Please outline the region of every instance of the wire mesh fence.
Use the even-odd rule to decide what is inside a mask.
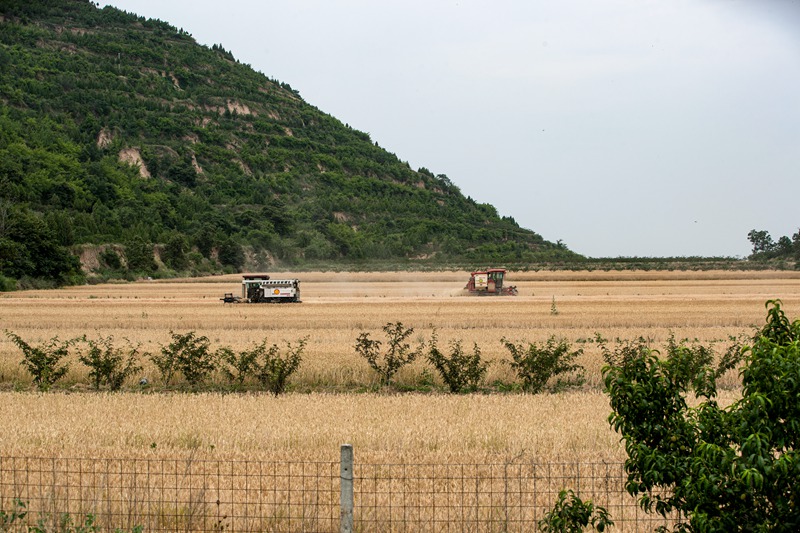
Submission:
[[[82,523],[90,514],[99,530],[193,531],[338,531],[339,507],[339,464],[335,462],[270,463],[243,461],[215,461],[187,459],[113,459],[0,457],[0,503],[6,512],[17,500],[26,504],[26,523],[35,525],[41,523],[47,531],[62,531],[62,522]]]
[[[192,459],[120,459],[0,457],[0,508],[8,518],[16,502],[23,502],[27,514],[15,524],[21,531],[28,525],[37,525],[48,531],[64,531],[63,524],[82,524],[90,515],[98,531],[213,531],[340,532],[341,495],[340,462],[300,462],[214,461]],[[542,464],[518,462],[507,464],[361,464],[353,463],[353,530],[367,532],[509,532],[536,531],[538,521],[551,509],[561,488],[571,488],[580,496],[606,508],[615,522],[615,531],[651,531],[664,522],[642,512],[624,489],[625,475],[622,463],[574,463]]]
[[[355,522],[362,525],[365,531],[498,532],[535,532],[538,523],[553,506],[561,489],[570,488],[583,499],[607,508],[614,522],[616,531],[652,531],[660,525],[668,525],[664,520],[644,513],[625,489],[626,477],[622,463],[516,463],[512,464],[382,465],[355,465]]]

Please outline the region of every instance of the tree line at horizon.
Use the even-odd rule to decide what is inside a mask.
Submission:
[[[769,232],[765,230],[757,230],[753,229],[748,234],[748,239],[753,247],[750,258],[754,260],[785,259],[791,259],[796,261],[800,261],[800,229],[790,237],[785,235],[780,237],[775,242]]]

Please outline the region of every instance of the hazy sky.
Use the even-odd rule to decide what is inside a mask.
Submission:
[[[775,238],[797,232],[800,220],[800,0],[312,0],[114,0],[111,5],[148,18],[157,18],[190,32],[201,45],[221,44],[243,63],[298,90],[306,101],[357,129],[412,166],[448,176],[469,197],[496,206],[499,212],[552,241],[561,240],[572,250],[590,256],[747,256],[751,248],[746,235],[752,229],[766,229]]]

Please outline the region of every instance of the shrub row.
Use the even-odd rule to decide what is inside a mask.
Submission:
[[[253,385],[277,395],[286,391],[289,379],[300,367],[308,336],[282,347],[264,340],[245,350],[235,350],[227,346],[212,349],[209,339],[192,331],[185,333],[170,332],[171,340],[153,353],[147,353],[126,339],[120,346],[111,336],[92,339],[85,336],[62,341],[55,337],[38,345],[32,345],[14,333],[6,330],[6,334],[23,353],[21,365],[31,375],[34,385],[41,391],[49,391],[70,370],[67,358],[73,350],[77,352],[78,360],[87,368],[91,386],[96,390],[118,391],[127,382],[142,374],[142,359],[149,359],[158,371],[163,389],[202,390],[214,374],[223,376],[227,390],[242,390]],[[477,343],[469,351],[460,340],[451,341],[446,349],[440,346],[435,328],[428,343],[421,341],[414,348],[409,341],[414,329],[397,322],[384,325],[385,341],[372,339],[367,332],[359,333],[354,346],[356,354],[362,357],[377,376],[381,387],[392,386],[397,371],[419,358],[423,359],[436,371],[450,393],[460,393],[479,390],[491,361],[485,360]],[[518,381],[512,388],[534,394],[546,391],[553,392],[581,386],[585,382],[584,367],[575,361],[584,353],[582,348],[574,349],[568,341],[551,336],[546,342],[514,342],[505,338],[501,340],[511,359],[500,361],[512,370]],[[683,353],[689,372],[699,373],[714,361],[716,354],[711,347],[670,336],[664,349],[666,358]],[[614,351],[608,347],[608,341],[597,334],[596,339],[607,365],[618,366],[643,353],[656,352],[643,337],[632,341],[620,341]],[[731,338],[732,344],[721,357],[715,371],[717,376],[736,366],[741,359],[742,338]],[[143,376],[138,383],[145,388],[151,385]]]
[[[288,378],[300,365],[307,338],[300,339],[294,346],[289,342],[283,350],[275,344],[268,346],[266,339],[250,349],[237,352],[226,346],[212,351],[209,339],[192,331],[185,333],[170,332],[171,341],[155,353],[142,352],[139,345],[135,345],[126,339],[123,346],[115,345],[113,336],[91,339],[84,336],[63,341],[55,337],[38,345],[31,345],[13,332],[6,330],[6,334],[23,353],[21,364],[32,377],[34,385],[41,391],[47,391],[68,372],[69,364],[66,359],[73,347],[77,348],[79,361],[88,368],[92,387],[96,390],[119,391],[126,381],[139,375],[143,369],[139,363],[143,358],[149,358],[159,372],[162,384],[166,388],[172,388],[179,374],[190,390],[200,390],[215,371],[220,371],[232,387],[241,386],[246,378],[253,377],[262,388],[277,395],[285,391]],[[149,386],[147,378],[141,378],[140,385]]]

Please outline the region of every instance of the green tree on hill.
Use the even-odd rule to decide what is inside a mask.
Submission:
[[[55,283],[63,283],[81,278],[79,261],[65,247],[60,245],[54,232],[43,219],[21,207],[2,202],[0,206],[0,274],[10,278],[19,279],[28,277],[48,279]]]
[[[164,263],[173,270],[193,269],[200,262],[240,269],[246,257],[261,256],[284,262],[323,261],[393,261],[400,264],[422,256],[441,262],[526,262],[581,257],[498,215],[496,208],[464,196],[448,177],[423,169],[416,171],[370,138],[302,100],[297,91],[238,62],[222,46],[202,47],[186,32],[170,25],[83,0],[6,1],[0,7],[0,102],[0,200],[15,206],[20,235],[0,234],[0,274],[15,277],[44,277],[59,284],[73,278],[72,267],[60,254],[67,247],[86,244],[104,246],[125,244],[129,270],[151,274],[157,267],[141,247],[142,242],[163,251]],[[27,242],[42,247],[49,264],[15,250]],[[28,216],[43,220],[48,228],[36,229]]]

